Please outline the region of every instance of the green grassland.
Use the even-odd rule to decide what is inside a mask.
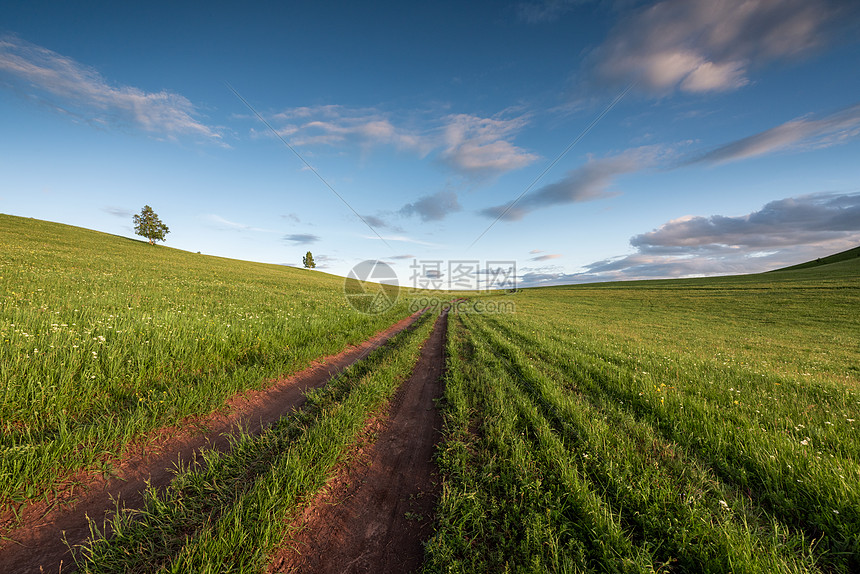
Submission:
[[[812,268],[833,263],[850,260],[860,257],[860,247],[855,247],[855,248],[811,261],[776,270],[775,272],[796,270]],[[828,273],[830,273],[831,269],[828,269]]]
[[[854,250],[805,265],[749,276],[565,286],[477,296],[449,318],[442,439],[438,453],[443,488],[433,537],[426,545],[426,572],[860,572],[860,260]],[[384,315],[363,315],[350,308],[343,295],[343,280],[316,272],[204,256],[56,224],[0,215],[0,508],[62,489],[68,476],[81,468],[107,472],[129,443],[151,430],[219,409],[229,395],[306,366],[312,360],[362,340],[409,313],[406,298]],[[238,436],[231,453],[204,453],[206,466],[181,470],[168,490],[147,492],[144,508],[115,515],[111,538],[96,536],[76,554],[83,571],[256,572],[266,570],[267,554],[283,540],[286,523],[348,453],[369,416],[383,408],[413,366],[434,318],[432,313],[322,389],[309,394],[307,405],[258,436]]]
[[[517,305],[514,314],[460,314],[449,319],[445,441],[439,451],[444,480],[437,533],[428,546],[428,571],[633,572],[860,572],[860,259],[847,257],[828,264],[751,276],[603,284],[524,290],[508,297]]]
[[[107,538],[94,531],[93,540],[77,554],[80,568],[88,573],[147,572],[264,572],[269,552],[281,543],[287,531],[286,525],[304,502],[327,482],[339,461],[346,462],[350,449],[369,418],[385,406],[399,386],[410,375],[419,356],[421,345],[431,332],[436,316],[426,312],[413,327],[401,332],[365,360],[353,365],[323,388],[309,393],[303,408],[287,416],[258,436],[239,435],[230,453],[204,452],[206,463],[203,469],[185,469],[164,493],[149,488],[143,508],[117,514],[112,521],[113,535]]]
[[[260,387],[273,378],[297,371],[315,359],[361,341],[408,314],[405,298],[383,315],[367,315],[355,312],[343,297],[343,279],[318,272],[205,256],[64,225],[0,214],[0,505],[0,509],[39,496],[50,498],[72,472],[88,468],[110,473],[110,464],[132,440],[153,429],[179,423],[188,416],[208,413],[220,407],[228,396],[244,389]]]

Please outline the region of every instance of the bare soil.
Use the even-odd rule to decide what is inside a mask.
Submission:
[[[229,436],[242,429],[250,433],[257,433],[304,403],[303,391],[324,385],[335,375],[381,346],[391,337],[414,323],[422,313],[418,312],[398,322],[359,345],[350,347],[339,353],[317,361],[304,370],[286,378],[274,381],[264,390],[241,393],[228,400],[226,409],[207,416],[187,420],[181,427],[160,429],[135,442],[121,461],[113,461],[114,471],[110,477],[81,473],[69,482],[73,484],[51,503],[40,502],[27,504],[17,510],[22,519],[16,523],[8,516],[0,516],[0,533],[10,539],[0,541],[0,573],[73,572],[74,565],[69,547],[82,544],[90,535],[88,516],[102,529],[117,507],[135,508],[142,505],[144,492],[148,482],[157,487],[166,487],[175,475],[174,469],[178,459],[185,464],[194,464],[198,460],[197,453],[205,449],[227,450],[230,446]]]
[[[433,401],[441,396],[447,315],[443,314],[437,321],[430,336],[422,348],[421,355],[412,375],[400,388],[391,403],[388,417],[376,417],[365,427],[364,444],[348,464],[341,466],[334,477],[290,526],[294,533],[270,561],[269,572],[340,573],[409,573],[421,568],[424,557],[423,543],[432,535],[433,514],[440,492],[438,472],[433,457],[443,422]]]

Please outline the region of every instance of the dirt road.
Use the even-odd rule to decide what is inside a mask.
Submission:
[[[323,386],[336,374],[382,345],[391,337],[414,323],[421,314],[417,313],[400,321],[361,344],[320,360],[301,372],[274,383],[265,390],[242,393],[228,401],[227,412],[198,418],[180,429],[162,429],[142,439],[132,446],[130,456],[116,464],[116,476],[108,480],[82,475],[76,478],[83,484],[75,491],[65,493],[59,502],[54,504],[34,503],[21,508],[22,522],[15,530],[0,531],[12,540],[0,543],[0,574],[73,572],[74,566],[66,541],[73,546],[79,545],[89,537],[88,515],[101,527],[116,508],[115,499],[126,508],[140,507],[147,481],[158,488],[168,485],[174,476],[173,468],[178,458],[187,463],[195,460],[195,453],[205,449],[227,450],[230,444],[228,435],[235,433],[240,426],[248,432],[255,433],[276,421],[304,402],[302,393],[309,389]],[[4,526],[0,516],[0,527]]]
[[[388,416],[369,423],[367,431],[370,441],[377,434],[376,440],[362,449],[355,460],[339,469],[337,475],[305,511],[295,526],[302,528],[274,557],[270,565],[270,572],[343,573],[407,573],[419,569],[423,562],[423,543],[432,533],[433,512],[440,491],[435,464],[432,460],[443,422],[433,401],[441,396],[447,314],[439,317],[410,378],[401,386],[392,402]]]

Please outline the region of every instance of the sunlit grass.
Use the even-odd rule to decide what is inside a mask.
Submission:
[[[445,479],[439,531],[429,546],[430,570],[618,571],[745,572],[852,572],[860,568],[860,267],[855,258],[825,267],[737,278],[596,285],[523,291],[507,297],[516,303],[516,314],[468,314],[452,319],[446,398],[446,442],[440,452]]]
[[[427,571],[630,572],[855,572],[860,565],[860,259],[845,257],[831,264],[753,276],[608,284],[528,290],[497,296],[499,313],[453,313],[449,324],[444,441],[439,450],[443,492],[434,537],[427,545]],[[314,359],[360,341],[407,314],[406,300],[382,316],[356,314],[342,295],[342,280],[307,271],[207,257],[44,222],[0,216],[0,497],[0,505],[51,494],[71,472],[84,468],[106,472],[127,443],[153,429],[219,408],[228,396],[298,369]],[[240,437],[230,455],[208,454],[205,469],[183,473],[168,493],[150,492],[144,510],[116,518],[117,537],[90,545],[86,568],[179,571],[259,570],[283,533],[283,520],[324,480],[370,411],[383,404],[411,369],[431,322],[426,318],[419,329],[403,336],[326,389],[312,394],[308,407],[259,437]]]
[[[258,436],[240,435],[229,453],[205,452],[206,464],[203,469],[182,471],[166,491],[148,490],[143,508],[118,514],[113,521],[113,535],[107,539],[97,534],[79,554],[79,565],[83,572],[259,572],[264,568],[268,553],[280,543],[287,530],[286,520],[297,512],[301,504],[325,483],[372,413],[384,405],[411,372],[418,358],[421,345],[429,335],[436,316],[425,314],[414,328],[401,333],[366,359],[350,368],[324,388],[309,393],[306,405]]]
[[[204,256],[58,224],[0,215],[0,447],[0,507],[40,496],[50,497],[70,473],[85,468],[109,471],[109,463],[130,441],[153,428],[180,423],[186,416],[211,412],[237,391],[264,386],[268,380],[298,370],[314,359],[361,341],[407,314],[405,299],[383,315],[364,315],[353,311],[343,296],[341,279],[317,272]]]

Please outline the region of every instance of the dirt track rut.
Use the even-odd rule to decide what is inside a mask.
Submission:
[[[433,399],[441,397],[447,315],[443,314],[438,319],[430,336],[422,348],[421,355],[411,377],[401,386],[392,402],[387,421],[382,421],[378,438],[361,452],[353,463],[342,467],[324,491],[309,506],[297,522],[302,528],[270,562],[270,572],[337,573],[405,573],[418,570],[423,562],[423,543],[432,533],[433,513],[440,491],[436,465],[432,460],[443,423]],[[371,423],[370,433],[377,432],[379,424]]]
[[[346,367],[362,359],[393,336],[414,323],[420,315],[420,311],[400,321],[359,345],[348,348],[336,355],[326,357],[302,371],[275,383],[265,390],[244,393],[228,401],[229,412],[202,418],[183,430],[163,429],[137,448],[138,453],[121,462],[116,477],[106,480],[90,478],[83,493],[50,508],[43,503],[32,504],[22,509],[22,522],[20,527],[4,534],[13,540],[0,543],[0,573],[67,573],[75,570],[71,555],[64,539],[73,546],[83,543],[89,536],[88,516],[94,518],[100,527],[117,506],[114,500],[119,500],[122,506],[129,508],[140,507],[147,481],[157,487],[165,487],[172,480],[177,459],[187,462],[194,460],[195,453],[205,449],[227,450],[230,444],[228,437],[241,427],[248,432],[257,433],[303,403],[303,391],[321,386]]]

